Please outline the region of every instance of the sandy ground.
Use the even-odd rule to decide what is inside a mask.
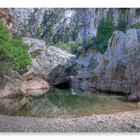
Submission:
[[[22,117],[16,117],[0,115],[0,132],[140,132],[140,111],[133,111],[129,112],[124,112],[111,114],[99,115],[95,115],[82,117],[72,118],[42,118]]]

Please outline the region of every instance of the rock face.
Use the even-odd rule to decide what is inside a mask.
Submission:
[[[38,77],[34,77],[34,78],[31,79],[33,80],[25,81],[23,82],[20,87],[20,92],[25,95],[38,96],[46,93],[49,89],[49,84],[45,81],[42,79]]]
[[[100,62],[102,57],[102,54],[93,49],[92,51],[92,49],[88,49],[87,51],[82,53],[79,57],[77,61],[77,62],[81,67],[86,68],[94,69]]]
[[[13,16],[12,9],[0,8],[0,21],[3,22],[4,25],[10,30],[12,30],[13,26],[12,27],[13,23]]]
[[[9,22],[12,24],[12,28],[15,35],[20,36],[27,36],[46,40],[47,42],[51,40],[50,36],[53,37],[52,30],[55,35],[54,35],[56,39],[61,40],[61,34],[66,35],[67,37],[67,32],[69,32],[67,29],[69,25],[72,29],[74,27],[70,25],[73,25],[76,23],[76,25],[81,25],[81,23],[86,22],[86,27],[80,26],[80,30],[76,28],[75,36],[74,38],[79,38],[83,35],[83,31],[85,27],[86,28],[85,32],[87,36],[89,35],[94,36],[96,35],[97,29],[100,22],[102,18],[107,16],[109,14],[111,15],[113,23],[115,26],[117,24],[117,20],[119,13],[119,9],[117,8],[97,8],[73,9],[69,9],[65,8],[65,9],[60,8],[56,9],[52,8],[12,8],[8,8],[3,11],[7,14],[3,15],[10,15],[11,18],[10,18],[6,16],[6,22],[10,20],[8,19],[12,19],[13,20]],[[132,8],[127,8],[126,10],[125,8],[126,14],[126,19],[127,27],[129,28],[137,22],[140,22],[140,15],[136,13],[136,9]],[[71,36],[65,39],[71,39],[74,37]],[[0,13],[3,13],[0,10]],[[48,23],[51,22],[51,24]]]
[[[103,91],[107,91],[116,92],[122,93],[126,95],[129,95],[128,99],[133,100],[140,100],[140,72],[140,68],[139,64],[140,60],[140,30],[132,29],[131,29],[124,33],[119,31],[115,31],[112,36],[109,42],[108,47],[106,51],[103,56],[101,61],[94,71],[93,82],[93,87],[99,89]]]
[[[93,71],[89,69],[80,69],[82,70],[77,70],[77,74],[73,76],[71,76],[71,79],[70,84],[71,88],[75,90],[86,91],[90,90],[90,89],[92,86],[92,81],[91,83],[92,79],[91,81],[93,75]]]
[[[9,68],[8,71],[2,73],[2,76],[0,78],[1,81],[0,86],[0,98],[3,97],[14,96],[12,95],[22,94],[28,96],[28,95],[33,96],[38,96],[46,93],[49,89],[49,84],[45,81],[42,79],[38,77],[35,77],[28,81],[22,77],[19,73]]]
[[[93,72],[93,71],[100,62],[102,57],[102,55],[96,51],[91,49],[88,49],[88,50],[82,53],[79,57],[77,61],[77,66],[76,68],[77,74],[76,74],[73,76],[71,76],[71,86],[73,89],[86,91],[91,89],[90,88],[92,87],[92,77],[94,73]]]
[[[72,75],[76,61],[76,56],[69,53],[53,46],[48,47],[48,49],[46,49],[45,42],[41,40],[30,38],[26,38],[28,37],[24,38],[23,37],[23,41],[31,46],[29,50],[30,55],[31,53],[32,59],[32,66],[27,69],[32,72],[34,75],[38,75],[42,77],[53,85],[57,85],[58,84],[69,80],[71,75]]]
[[[3,68],[0,73],[1,73],[0,80],[1,81],[0,84],[0,97],[4,97],[13,95],[21,93],[19,91],[19,89],[23,81],[23,79],[21,75],[17,72],[11,69],[5,65],[5,67],[3,67]]]
[[[0,70],[0,98],[5,97],[12,96],[16,95],[21,94],[28,96],[29,95],[34,96],[38,96],[46,93],[49,89],[49,84],[41,78],[37,77],[26,78],[25,74],[24,73],[24,77],[17,72],[11,69],[12,68],[8,65],[3,62],[2,66]],[[26,75],[28,76],[27,73]],[[1,66],[1,62],[0,64]]]

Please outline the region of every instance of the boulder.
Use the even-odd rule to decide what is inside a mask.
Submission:
[[[140,68],[139,64],[140,60],[140,43],[139,39],[140,35],[139,32],[140,30],[133,29],[129,29],[126,33],[124,33],[120,31],[115,31],[112,36],[110,40],[109,39],[108,47],[102,58],[102,59],[99,64],[95,69],[94,71],[93,82],[93,87],[103,91],[107,91],[123,93],[123,94],[128,95],[130,100],[139,100],[140,93],[138,88],[140,76]]]
[[[26,95],[37,96],[44,94],[49,90],[49,84],[41,78],[37,77],[33,77],[29,79],[27,76],[28,79],[26,79],[26,76],[24,77],[17,72],[11,69],[11,67],[6,64],[4,64],[0,71],[0,98],[5,97],[9,97],[20,94]],[[29,76],[27,75],[29,74],[23,74],[25,75]]]
[[[76,63],[76,56],[71,54],[66,51],[65,51],[53,46],[51,46],[46,49],[45,42],[42,40],[40,40],[32,38],[26,38],[28,37],[24,38],[22,40],[30,46],[29,52],[32,57],[32,66],[29,67],[28,70],[33,72],[32,73],[35,75],[41,76],[42,77],[47,81],[53,85],[57,85],[58,84],[69,80],[74,70],[74,67]]]
[[[42,79],[38,77],[34,77],[32,80],[26,81],[23,82],[20,87],[20,92],[25,95],[37,96],[45,94],[49,89],[49,84],[45,81]]]
[[[37,38],[24,37],[23,36],[22,41],[30,46],[28,52],[31,54],[37,52],[44,52],[46,49],[46,45],[45,41],[36,39]]]
[[[14,96],[13,95],[21,93],[19,91],[19,87],[20,87],[23,81],[23,79],[21,75],[17,72],[11,69],[9,66],[5,65],[4,66],[1,70],[0,73],[0,82],[1,80],[0,85],[0,97]]]

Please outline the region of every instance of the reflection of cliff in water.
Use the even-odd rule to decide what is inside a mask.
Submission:
[[[118,96],[108,95],[96,93],[88,92],[76,93],[72,93],[75,91],[67,90],[61,90],[56,89],[51,91],[40,97],[35,97],[33,98],[27,97],[3,98],[0,103],[0,114],[4,114],[18,116],[23,116],[44,117],[55,117],[64,116],[62,117],[71,116],[83,116],[95,114],[100,114],[117,112],[124,111],[134,110],[138,108],[135,103],[130,103],[120,99],[123,97]]]

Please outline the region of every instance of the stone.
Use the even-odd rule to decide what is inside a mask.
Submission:
[[[22,75],[28,82],[28,80],[32,80],[33,76],[32,72],[30,71],[27,72]]]
[[[86,91],[90,90],[93,86],[92,85],[92,78],[94,73],[93,72],[93,71],[97,66],[100,62],[102,58],[102,55],[98,52],[89,48],[87,51],[82,52],[82,53],[79,57],[77,61],[76,71],[75,76],[74,74],[71,78],[71,80],[70,84],[72,89]]]
[[[20,90],[21,93],[25,95],[37,96],[45,94],[49,89],[49,84],[44,80],[38,77],[34,77],[33,79],[28,81],[24,81],[21,85]]]
[[[35,38],[25,37],[24,38],[23,36],[22,41],[30,46],[28,51],[31,55],[31,53],[45,51],[46,49],[46,42],[44,40],[40,40]]]
[[[46,93],[49,89],[50,88],[48,83],[46,81],[39,77],[31,76],[33,77],[29,79],[29,77],[30,73],[25,74],[21,75],[17,72],[14,70],[12,70],[10,66],[7,66],[7,64],[4,64],[3,67],[0,72],[0,98],[7,97],[11,96],[10,97],[21,94],[25,95],[38,96]]]
[[[53,85],[56,85],[63,82],[70,80],[70,77],[72,74],[73,73],[76,62],[76,56],[71,54],[66,51],[65,51],[53,46],[51,46],[46,49],[45,42],[42,40],[35,39],[25,37],[27,38],[23,38],[23,41],[32,47],[29,50],[30,55],[34,54],[32,53],[38,53],[33,57],[32,58],[32,64],[29,68],[28,66],[28,71],[30,71],[35,75],[37,75],[43,78],[47,81]]]
[[[23,81],[23,77],[17,72],[13,70],[9,67],[8,67],[6,64],[1,72],[0,81],[1,81],[0,84],[0,97],[5,97],[12,96],[18,94],[20,94],[19,89],[19,88],[21,85]]]
[[[71,77],[70,86],[72,89],[86,91],[90,90],[90,89],[92,85],[91,80],[93,73],[93,71],[84,69],[82,70],[78,70],[76,75],[72,76]]]
[[[81,67],[94,69],[98,64],[99,63],[100,63],[102,56],[103,55],[95,50],[88,49],[88,50],[82,53],[79,57],[77,61],[77,62]]]
[[[54,30],[56,34],[53,36],[56,38],[60,38],[62,39],[60,35],[63,34],[65,35],[65,32],[68,32],[67,27],[72,25],[75,24],[79,25],[78,24],[83,22],[83,17],[86,22],[86,34],[92,36],[96,36],[97,30],[100,22],[102,18],[107,16],[109,12],[111,14],[112,20],[114,25],[118,25],[117,24],[119,13],[119,9],[117,8],[85,8],[84,12],[80,9],[68,9],[66,7],[62,13],[61,10],[52,8],[5,8],[5,11],[6,15],[10,15],[10,18],[6,16],[6,20],[4,17],[4,21],[11,21],[13,33],[14,34],[18,36],[25,36],[41,38],[45,39],[46,41],[50,40],[50,35],[52,35],[52,30],[50,29],[56,29]],[[135,23],[140,22],[140,15],[136,15],[136,8],[130,8],[126,10],[126,18],[127,28],[128,28],[132,27]],[[79,26],[82,27],[76,32],[77,36],[76,39],[78,39],[82,37],[83,29],[84,27]],[[48,26],[48,20],[50,21],[54,21],[55,22],[50,25],[52,26]],[[70,36],[71,40],[72,36]],[[80,12],[80,17],[79,15]],[[56,18],[59,17],[61,18]]]
[[[115,31],[112,36],[110,40],[109,39],[108,47],[102,58],[102,59],[99,64],[94,70],[93,83],[97,89],[104,91],[108,91],[122,93],[125,95],[129,95],[128,99],[133,101],[140,100],[140,93],[139,82],[140,76],[139,74],[140,68],[139,64],[140,60],[140,43],[138,38],[139,34],[138,35],[139,30],[135,29],[131,29],[124,33],[120,31]]]

